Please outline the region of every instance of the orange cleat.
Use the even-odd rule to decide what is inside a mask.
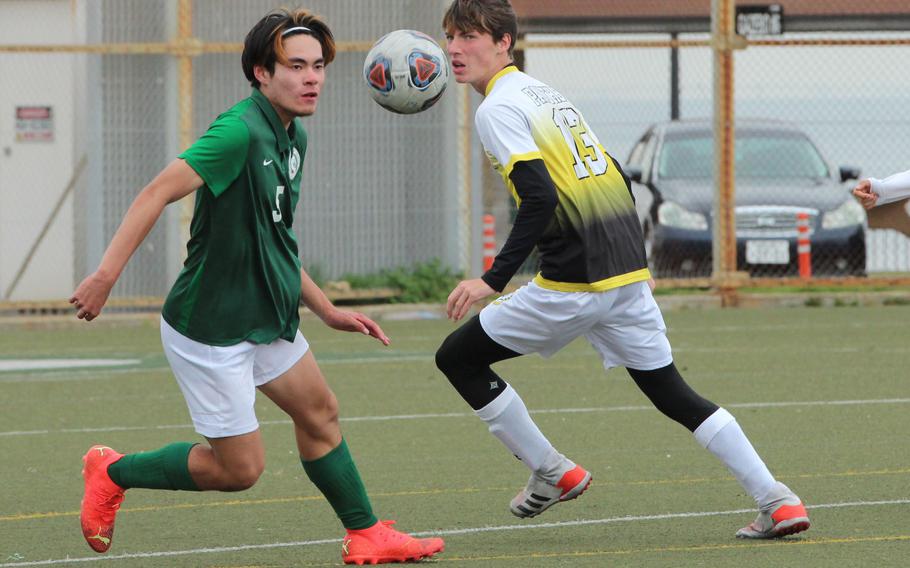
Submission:
[[[361,565],[365,564],[400,563],[428,558],[444,550],[444,541],[440,538],[418,539],[391,528],[395,521],[380,521],[368,528],[357,530],[348,530],[342,544],[342,559],[345,564],[352,564]]]
[[[80,517],[83,535],[90,547],[98,553],[105,553],[111,546],[116,514],[124,497],[124,489],[113,482],[107,472],[108,466],[120,459],[123,455],[106,446],[97,445],[90,448],[82,459],[84,463],[82,473],[85,484],[84,495],[82,500]]]

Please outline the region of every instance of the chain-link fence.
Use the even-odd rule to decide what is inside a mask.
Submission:
[[[717,278],[715,228],[732,219],[724,238],[732,255],[723,269],[756,282],[800,276],[799,214],[807,217],[811,277],[856,283],[910,277],[909,238],[897,230],[906,211],[890,210],[887,221],[862,211],[848,193],[858,177],[880,177],[909,168],[910,106],[904,104],[910,57],[910,10],[891,0],[813,2],[809,0],[782,2],[782,28],[722,43],[710,31],[711,16],[703,2],[648,3],[583,0],[540,2],[514,1],[524,30],[519,61],[529,73],[558,89],[579,107],[603,144],[631,173],[652,267],[663,279]],[[250,93],[239,66],[240,42],[251,25],[275,5],[262,0],[0,0],[0,134],[0,300],[62,299],[94,267],[136,193],[223,110]],[[331,66],[319,113],[303,122],[311,136],[296,227],[304,264],[328,279],[439,258],[453,269],[476,274],[481,264],[480,213],[496,214],[498,245],[504,241],[510,220],[510,199],[485,162],[472,130],[472,109],[480,98],[453,82],[439,106],[416,116],[395,116],[370,103],[362,79],[362,59],[371,42],[388,30],[413,27],[440,38],[439,20],[449,0],[312,0],[306,6],[326,18],[339,39],[339,56]],[[188,206],[171,206],[128,266],[114,293],[127,298],[163,296],[179,270],[184,253]],[[736,112],[725,169],[732,185],[730,208],[717,208],[717,53],[729,56],[728,109]]]
[[[905,208],[883,221],[883,210],[866,213],[849,193],[860,177],[881,177],[910,168],[910,108],[905,104],[910,38],[910,8],[891,1],[864,3],[782,2],[752,16],[753,22],[775,24],[752,36],[731,38],[730,112],[735,139],[728,162],[733,186],[730,271],[757,284],[769,284],[761,278],[835,279],[834,283],[856,284],[855,276],[871,279],[910,277],[910,225]],[[715,90],[717,39],[712,33],[685,31],[708,26],[706,6],[694,2],[662,5],[576,0],[562,4],[559,13],[546,3],[517,2],[527,13],[526,27],[541,32],[525,36],[524,63],[529,73],[556,87],[579,107],[607,150],[622,161],[632,178],[652,270],[661,278],[692,280],[718,276],[713,253],[718,206],[715,155],[719,100]],[[799,214],[806,214],[808,246],[799,247]],[[636,28],[667,33],[610,34],[597,32]],[[502,217],[508,218],[507,202],[493,200]],[[569,33],[575,26],[584,33]]]
[[[2,0],[0,6],[3,28],[0,67],[5,78],[0,107],[0,161],[0,300],[63,299],[80,279],[94,268],[133,198],[170,160],[206,130],[218,114],[251,93],[240,67],[242,40],[249,28],[275,5],[265,1],[159,0],[155,1],[83,0],[36,3]],[[328,78],[317,115],[303,120],[310,141],[303,171],[302,194],[295,225],[304,265],[324,279],[348,273],[362,274],[437,259],[459,271],[471,271],[472,225],[469,196],[470,170],[459,157],[468,152],[463,127],[470,104],[464,88],[452,85],[441,103],[416,117],[391,114],[370,101],[362,77],[363,57],[374,40],[394,28],[424,29],[441,40],[440,21],[446,2],[421,0],[322,0],[309,2],[307,8],[325,18],[337,36],[338,56],[328,69]],[[172,205],[128,265],[113,294],[120,297],[163,297],[181,267],[191,205]],[[12,118],[14,112],[34,115],[43,109],[52,113],[52,119]],[[34,33],[43,20],[48,33]]]

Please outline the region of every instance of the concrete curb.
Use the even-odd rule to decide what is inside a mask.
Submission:
[[[738,308],[750,309],[790,307],[862,307],[892,305],[910,305],[910,290],[894,291],[858,292],[747,293],[739,296]],[[79,325],[158,326],[159,311],[136,311],[132,312],[106,312],[96,321],[89,323],[75,319],[74,314],[22,315],[0,316],[0,330],[17,329],[61,329]],[[445,304],[384,304],[353,306],[342,306],[341,309],[360,312],[377,321],[408,321],[446,319]],[[663,311],[717,309],[721,308],[720,297],[712,294],[658,294],[655,298]],[[308,310],[304,308],[300,311],[302,319],[311,320],[318,319]],[[469,316],[477,313],[476,307]]]
[[[737,307],[746,309],[792,307],[834,307],[900,305],[910,305],[910,291],[856,292],[817,292],[809,291],[797,293],[747,293],[739,295]],[[712,294],[669,294],[654,296],[663,311],[722,308],[720,297]]]

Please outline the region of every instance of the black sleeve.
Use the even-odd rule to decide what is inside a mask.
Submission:
[[[555,186],[542,159],[517,162],[509,177],[514,185],[520,201],[518,212],[508,237],[492,266],[481,278],[492,288],[497,291],[502,291],[529,255],[548,226],[558,203],[558,198]]]
[[[609,154],[607,154],[616,166],[623,179],[630,194],[633,204],[636,202],[634,194],[632,191],[631,181],[627,174],[624,171],[619,161],[614,158]]]

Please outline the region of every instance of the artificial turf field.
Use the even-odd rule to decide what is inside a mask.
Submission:
[[[773,472],[805,500],[814,526],[807,533],[774,542],[737,541],[732,533],[754,518],[753,505],[726,470],[682,428],[654,411],[622,368],[604,372],[595,353],[582,339],[547,361],[533,355],[498,364],[495,369],[518,389],[544,433],[561,450],[594,473],[592,487],[578,500],[556,506],[534,520],[518,520],[508,513],[507,503],[527,479],[527,471],[495,440],[434,367],[433,353],[454,324],[445,320],[379,321],[394,343],[388,349],[362,336],[329,330],[315,319],[303,319],[302,328],[340,401],[344,431],[380,518],[397,519],[399,529],[446,538],[447,550],[427,565],[480,567],[547,566],[637,566],[835,567],[910,566],[910,306],[673,311],[665,313],[677,365],[697,391],[733,412]],[[190,493],[138,490],[127,491],[110,553],[96,556],[83,541],[77,516],[81,494],[80,457],[91,444],[103,443],[123,452],[153,449],[175,440],[196,441],[179,389],[167,369],[154,319],[104,316],[92,323],[50,323],[0,326],[0,359],[115,358],[139,360],[122,368],[0,371],[0,566],[157,566],[180,567],[325,566],[340,565],[340,525],[299,466],[289,421],[263,397],[257,408],[267,449],[267,467],[257,486],[243,493]]]

